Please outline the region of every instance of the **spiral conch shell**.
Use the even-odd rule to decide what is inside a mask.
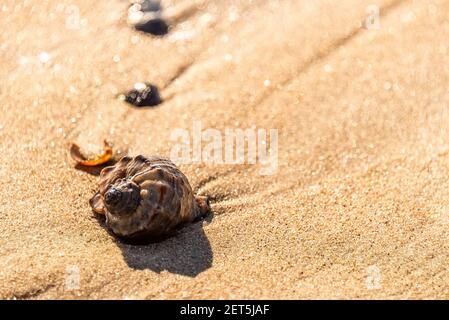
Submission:
[[[135,157],[124,156],[116,165],[104,168],[100,175],[100,189],[90,200],[90,204],[95,212],[106,216],[106,225],[118,237],[131,242],[152,242],[160,240],[170,235],[181,225],[201,219],[210,211],[208,197],[194,196],[192,189],[186,177],[170,160],[158,157],[147,157],[140,155]]]

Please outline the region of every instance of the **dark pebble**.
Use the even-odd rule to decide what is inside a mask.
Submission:
[[[129,23],[134,26],[136,30],[158,36],[162,36],[168,33],[169,27],[167,23],[163,20],[162,15],[162,9],[158,1],[151,0],[141,0],[136,2],[128,9],[128,15]]]
[[[134,89],[130,90],[125,96],[125,101],[135,106],[140,107],[151,106],[155,106],[161,103],[162,101],[157,87],[148,83],[140,84],[136,85]]]
[[[158,12],[162,10],[162,9],[159,2],[158,1],[150,0],[144,0],[136,2],[140,4],[140,10],[146,12]]]
[[[156,36],[162,36],[167,34],[169,30],[169,27],[167,23],[162,19],[153,19],[146,22],[147,23],[139,24],[135,25],[135,29],[142,32],[149,33]]]

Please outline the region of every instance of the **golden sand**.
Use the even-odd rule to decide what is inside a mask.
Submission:
[[[0,7],[0,153],[0,298],[126,298],[151,299],[180,298],[289,298],[449,298],[449,111],[449,1],[375,1],[380,8],[380,29],[363,27],[371,0],[198,1],[198,7],[179,20],[167,36],[158,38],[135,31],[126,24],[127,1],[4,1]],[[87,202],[97,187],[98,177],[76,169],[67,152],[72,142],[94,150],[107,138],[128,149],[130,153],[169,156],[173,143],[169,136],[175,127],[190,130],[196,120],[205,128],[258,128],[279,130],[277,175],[260,176],[259,165],[200,164],[180,165],[195,191],[212,197],[213,217],[182,229],[178,235],[163,242],[146,246],[133,246],[119,243],[93,214]],[[141,109],[131,108],[115,97],[143,80],[158,84],[165,102],[156,108]],[[161,1],[166,7],[186,7],[191,1]],[[71,287],[67,279],[79,273],[79,287]]]

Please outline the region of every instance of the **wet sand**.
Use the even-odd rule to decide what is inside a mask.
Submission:
[[[165,7],[173,7],[179,18],[165,37],[156,37],[133,30],[126,23],[127,1],[45,1],[39,2],[6,0],[0,7],[0,108],[0,188],[0,298],[65,299],[72,298],[157,299],[212,298],[217,299],[388,298],[449,298],[449,140],[449,1],[375,1],[380,8],[380,29],[363,28],[370,0],[310,1],[303,0],[257,1],[161,1]],[[130,153],[169,156],[173,143],[169,138],[175,127],[190,130],[196,120],[205,128],[257,128],[278,130],[278,172],[274,175],[260,175],[260,165],[198,164],[180,165],[196,193],[212,196],[213,215],[204,221],[184,228],[174,237],[157,244],[138,246],[122,244],[106,231],[102,220],[94,215],[87,202],[99,184],[97,175],[77,169],[67,153],[72,142],[94,151],[107,137]],[[164,103],[154,108],[132,108],[116,97],[142,80],[159,86]],[[79,286],[73,289],[67,279],[79,271]]]

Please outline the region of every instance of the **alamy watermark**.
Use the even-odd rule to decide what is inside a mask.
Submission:
[[[375,265],[370,266],[366,268],[366,273],[367,275],[365,279],[365,284],[367,288],[367,289],[372,290],[380,289],[381,287],[381,279],[382,281],[381,271],[379,267]]]
[[[74,265],[71,265],[66,268],[65,285],[65,290],[69,291],[78,290],[80,289],[80,271],[78,266]]]
[[[57,12],[60,13],[64,14],[65,18],[65,27],[69,30],[77,30],[81,28],[87,24],[87,20],[86,18],[82,18],[80,9],[77,5],[73,4],[67,4],[59,3],[56,8]]]
[[[368,15],[365,20],[364,27],[369,30],[379,30],[381,26],[380,23],[380,7],[376,5],[369,5],[366,9],[366,14]]]
[[[175,143],[170,152],[170,159],[175,162],[181,164],[196,164],[200,163],[215,164],[251,164],[260,166],[259,174],[264,175],[273,175],[277,173],[278,165],[278,129],[263,129],[249,128],[245,129],[237,128],[226,128],[222,131],[211,128],[203,129],[201,121],[194,121],[192,127],[191,131],[184,129],[178,128],[171,131],[170,140]]]

